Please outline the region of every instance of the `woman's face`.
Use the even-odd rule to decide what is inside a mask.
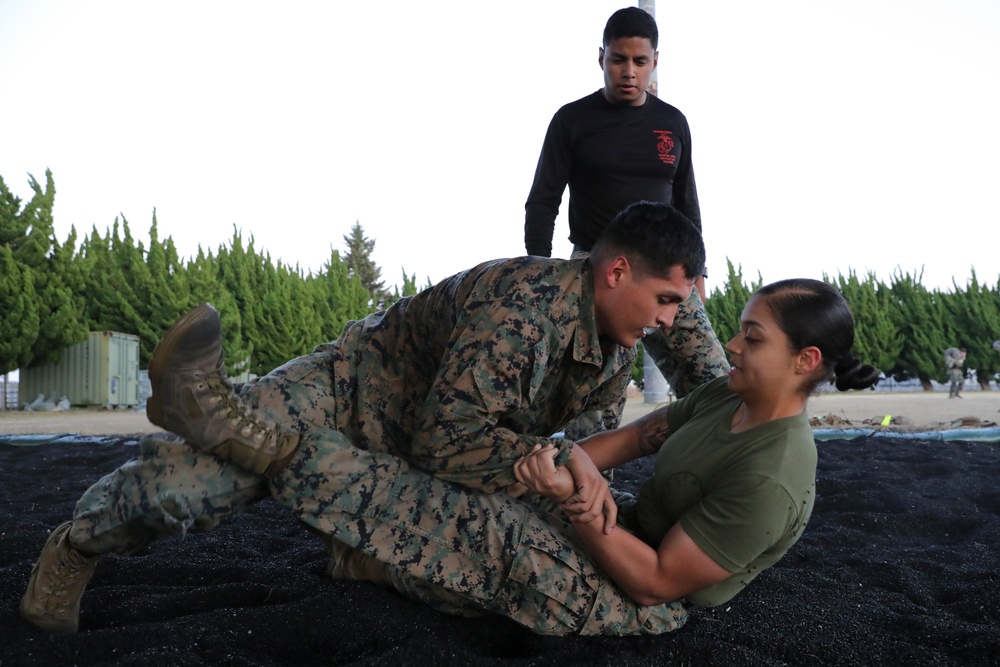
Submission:
[[[779,327],[765,298],[755,295],[750,298],[741,314],[741,330],[725,345],[730,357],[729,388],[744,398],[773,396],[780,397],[788,392],[795,393],[801,385],[803,378],[796,370],[799,354],[791,349],[788,337]]]

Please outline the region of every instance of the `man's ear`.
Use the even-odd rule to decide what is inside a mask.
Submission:
[[[604,60],[605,52],[603,47],[599,47],[599,51],[598,62],[599,66],[602,71],[604,70]]]
[[[658,51],[654,51],[653,64],[653,70],[655,71],[657,67],[658,63]]]
[[[796,364],[796,370],[803,374],[809,374],[816,370],[822,363],[822,354],[818,347],[812,346],[808,346],[799,352]]]
[[[607,287],[613,289],[620,285],[626,279],[631,276],[632,268],[627,258],[623,256],[618,256],[606,265],[604,271],[604,276]]]

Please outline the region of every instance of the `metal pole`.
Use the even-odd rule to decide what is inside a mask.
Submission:
[[[648,13],[655,18],[655,0],[638,0],[638,7]],[[646,91],[654,96],[658,97],[658,86],[657,71],[654,69]]]
[[[667,401],[669,389],[666,380],[647,351],[644,355],[643,364],[643,389],[644,403],[651,404],[659,404]],[[655,0],[638,0],[638,7],[655,17]],[[654,96],[658,96],[657,73],[654,69],[646,92]]]

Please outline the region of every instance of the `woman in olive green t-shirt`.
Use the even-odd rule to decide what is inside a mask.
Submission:
[[[592,558],[638,605],[656,605],[680,599],[705,607],[724,603],[764,569],[774,564],[799,538],[810,515],[814,501],[816,448],[805,411],[807,399],[820,383],[835,377],[838,390],[870,387],[878,380],[878,370],[857,360],[852,353],[855,323],[843,295],[821,281],[794,278],[763,287],[751,297],[741,315],[741,329],[727,345],[732,368],[728,376],[709,382],[679,400],[617,430],[597,434],[578,442],[575,461],[556,469],[551,451],[539,448],[515,465],[520,482],[562,504]],[[615,508],[578,499],[571,470],[590,464],[603,471],[650,454],[657,454],[653,475],[641,484],[630,531],[616,527]]]

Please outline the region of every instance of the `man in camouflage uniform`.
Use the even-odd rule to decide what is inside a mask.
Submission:
[[[567,523],[536,506],[500,492],[516,482],[511,465],[536,444],[554,443],[561,449],[557,461],[573,469],[573,442],[549,437],[582,411],[623,403],[635,346],[647,326],[669,326],[678,304],[688,297],[705,257],[699,232],[685,217],[664,204],[638,203],[621,212],[589,259],[555,260],[528,257],[484,263],[349,326],[339,339],[275,370],[237,395],[225,376],[219,316],[208,304],[186,314],[162,339],[149,365],[153,394],[146,407],[151,421],[183,437],[186,443],[148,436],[141,444],[141,455],[95,483],[78,502],[73,519],[52,532],[36,565],[21,605],[21,614],[37,626],[56,632],[76,631],[82,594],[101,553],[130,553],[160,537],[212,526],[269,494],[329,540],[388,567],[388,579],[402,592],[450,612],[496,611],[542,633],[629,634],[666,632],[682,625],[687,615],[680,603],[639,608],[590,562]],[[596,474],[578,483],[594,502],[608,502]]]
[[[965,378],[965,374],[963,368],[967,354],[965,348],[948,348],[945,352],[945,361],[948,374],[949,384],[949,398],[962,398],[960,394]]]

